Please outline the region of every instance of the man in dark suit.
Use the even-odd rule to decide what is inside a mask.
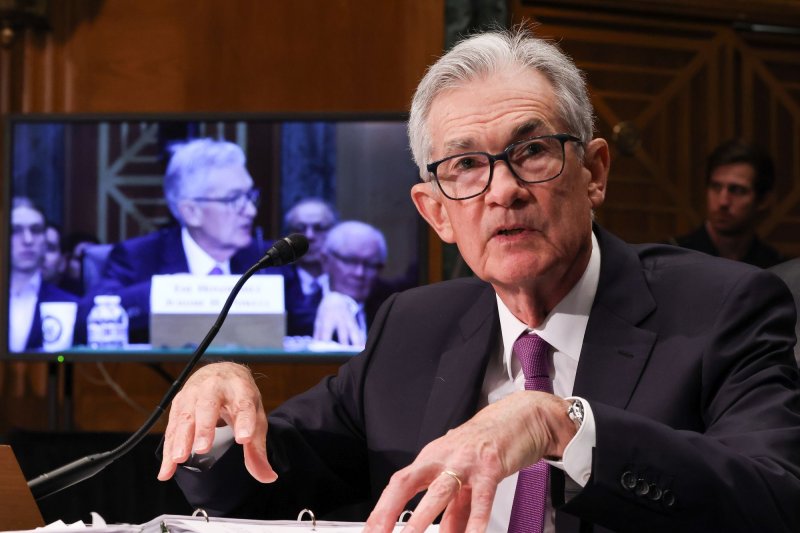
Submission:
[[[371,329],[365,351],[309,392],[287,402],[266,418],[254,379],[244,367],[228,363],[206,366],[195,373],[172,404],[159,479],[176,473],[191,503],[222,513],[273,516],[307,506],[325,516],[368,520],[367,531],[391,532],[402,508],[416,507],[408,525],[418,532],[442,513],[443,531],[797,531],[800,527],[800,399],[798,371],[791,354],[795,313],[790,294],[774,275],[748,266],[662,245],[629,246],[592,223],[592,211],[603,204],[611,157],[606,141],[593,137],[592,111],[581,72],[554,45],[517,31],[476,35],[455,46],[426,73],[413,99],[409,122],[411,148],[424,181],[411,189],[416,207],[443,240],[454,243],[479,279],[456,280],[406,291],[386,300]],[[214,439],[217,423],[228,426],[237,443],[208,468],[223,442]]]
[[[150,285],[152,276],[159,274],[188,273],[199,275],[216,274],[242,274],[263,256],[264,246],[252,238],[253,221],[257,212],[259,192],[245,166],[245,155],[235,143],[207,139],[199,139],[172,146],[173,151],[164,180],[165,196],[172,214],[180,224],[119,243],[112,250],[107,261],[103,278],[92,294],[106,293],[119,294],[129,317],[129,336],[131,342],[148,342]]]
[[[378,277],[385,263],[387,255],[386,241],[380,230],[364,222],[351,220],[342,222],[333,227],[328,234],[321,251],[322,262],[329,277],[330,290],[320,302],[315,321],[314,338],[320,340],[335,340],[343,344],[364,347],[368,327],[372,322],[379,307],[392,292],[387,283],[381,281]]]
[[[42,271],[46,250],[46,224],[44,215],[29,198],[15,196],[12,200],[11,219],[11,253],[10,296],[11,302],[9,315],[10,321],[9,350],[13,352],[41,349],[43,342],[39,304],[43,302],[78,302],[77,298],[43,279]]]
[[[43,349],[43,336],[40,309],[40,304],[46,302],[77,302],[77,298],[43,279],[42,271],[46,249],[46,222],[42,211],[36,207],[28,197],[14,197],[11,203],[11,220],[10,243],[11,258],[9,282],[9,324],[8,350],[12,352],[35,351]],[[14,394],[20,397],[24,392],[29,380],[36,395],[44,396],[46,389],[45,365],[15,364],[13,368]]]
[[[756,233],[758,219],[772,203],[775,180],[774,164],[770,156],[753,145],[742,140],[734,139],[722,143],[714,149],[707,161],[706,178],[706,219],[702,225],[690,233],[674,239],[673,244],[709,254],[743,262],[763,268],[768,268],[785,260],[778,250],[761,240]]]
[[[329,277],[322,264],[321,251],[329,230],[337,221],[337,215],[331,205],[319,198],[309,197],[301,200],[289,209],[284,218],[284,226],[287,234],[297,233],[305,235],[308,241],[308,251],[294,264],[284,269],[285,295],[287,314],[287,334],[293,336],[312,336],[314,329],[314,322],[319,304],[323,296],[329,289]]]

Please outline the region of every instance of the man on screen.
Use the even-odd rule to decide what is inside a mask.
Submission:
[[[191,503],[213,513],[287,517],[305,507],[324,517],[368,520],[366,531],[390,532],[404,508],[415,508],[406,530],[421,531],[443,512],[441,531],[636,531],[663,532],[800,531],[800,379],[792,355],[795,314],[792,297],[777,276],[751,266],[665,245],[627,245],[593,222],[593,210],[603,205],[610,165],[610,146],[593,132],[593,112],[581,71],[554,45],[518,30],[475,35],[456,45],[430,68],[414,94],[409,121],[410,143],[424,183],[413,185],[411,195],[419,212],[445,242],[454,242],[477,278],[454,280],[402,292],[386,300],[372,325],[364,352],[348,361],[337,374],[266,415],[253,377],[244,366],[222,362],[198,369],[172,403],[159,479],[166,479],[179,469],[179,480]],[[217,425],[229,425],[237,443],[213,465],[201,455],[211,451]]]
[[[164,180],[164,192],[170,210],[178,224],[141,237],[133,238],[115,245],[109,256],[100,286],[94,290],[95,294],[104,292],[119,294],[128,313],[130,342],[148,342],[150,284],[152,276],[158,274],[189,273],[197,275],[242,274],[262,257],[263,244],[254,241],[252,235],[253,221],[256,216],[259,192],[245,166],[246,158],[240,147],[234,143],[209,139],[200,139],[174,145]]]
[[[47,250],[46,234],[47,226],[44,215],[27,197],[14,197],[11,206],[11,269],[9,281],[10,304],[9,309],[9,351],[16,352],[41,349],[43,340],[39,310],[39,302],[77,302],[77,298],[44,279],[43,272]]]
[[[365,344],[368,326],[373,320],[378,308],[391,292],[378,278],[387,258],[387,248],[384,236],[377,228],[360,221],[345,221],[334,226],[328,234],[321,251],[322,262],[329,277],[330,290],[323,298],[317,311],[313,338],[324,341],[333,340],[343,344],[361,346]]]
[[[314,322],[318,305],[329,289],[329,277],[322,264],[321,250],[329,230],[337,221],[337,216],[333,208],[322,199],[310,197],[302,199],[289,209],[284,218],[284,224],[287,234],[298,233],[305,235],[308,240],[308,252],[284,271],[287,314],[287,334],[291,336],[309,336],[313,334]]]

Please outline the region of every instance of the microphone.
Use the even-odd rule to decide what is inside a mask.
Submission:
[[[29,481],[28,486],[37,501],[93,476],[118,459],[126,454],[143,439],[165,411],[217,334],[229,312],[235,298],[246,281],[259,270],[268,266],[282,266],[297,260],[307,252],[309,244],[307,238],[301,234],[292,234],[275,242],[262,258],[240,277],[228,297],[214,324],[194,352],[191,359],[167,391],[161,401],[142,426],[118,447],[108,451],[89,455],[45,473]]]

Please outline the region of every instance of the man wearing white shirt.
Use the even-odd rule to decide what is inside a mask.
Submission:
[[[175,474],[192,504],[220,514],[281,516],[308,506],[320,516],[367,520],[366,531],[391,532],[403,509],[415,508],[405,530],[421,531],[440,516],[442,531],[578,532],[635,531],[799,531],[800,459],[800,377],[791,352],[795,314],[790,293],[774,274],[665,245],[628,245],[593,223],[593,213],[604,201],[610,164],[609,144],[593,135],[592,110],[582,73],[556,46],[519,31],[482,33],[459,43],[429,69],[414,95],[409,121],[410,144],[422,178],[410,193],[419,212],[445,242],[454,242],[478,279],[459,279],[406,291],[388,299],[374,320],[364,352],[343,365],[338,374],[265,416],[253,377],[244,367],[229,363],[206,366],[195,373],[172,403],[159,479]],[[190,472],[178,465],[211,449],[216,425],[231,425],[237,443],[208,471]]]
[[[329,290],[329,277],[322,264],[322,248],[329,231],[337,221],[337,215],[331,205],[319,198],[309,197],[301,200],[289,209],[284,218],[284,226],[287,234],[298,233],[304,235],[308,241],[308,251],[294,264],[286,268],[284,274],[287,315],[287,334],[294,336],[313,336],[314,321],[320,301]]]
[[[252,236],[253,222],[257,212],[259,192],[246,168],[246,158],[240,147],[234,143],[209,139],[199,139],[172,145],[172,154],[164,180],[164,192],[169,208],[179,224],[116,244],[109,255],[101,281],[91,294],[106,293],[119,294],[130,319],[129,331],[131,342],[148,342],[150,283],[152,276],[159,274],[188,273],[197,275],[242,274],[263,256],[264,243],[256,242]]]
[[[378,306],[370,300],[387,256],[387,248],[384,236],[377,228],[360,221],[344,221],[333,227],[328,234],[321,251],[322,263],[329,277],[330,291],[321,301],[317,312],[314,330],[314,338],[322,341],[335,340],[341,343],[356,346],[364,346],[368,327]]]

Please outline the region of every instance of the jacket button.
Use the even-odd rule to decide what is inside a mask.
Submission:
[[[648,498],[654,501],[658,501],[662,496],[662,491],[656,484],[652,483],[649,485]]]
[[[622,474],[621,481],[621,486],[627,490],[632,490],[636,486],[637,480],[637,475],[630,471],[627,471]]]
[[[634,492],[638,496],[646,496],[649,491],[649,484],[645,480],[641,479],[637,481]]]
[[[667,489],[663,491],[662,498],[663,505],[668,508],[670,508],[674,506],[677,500],[677,499],[673,492]]]

